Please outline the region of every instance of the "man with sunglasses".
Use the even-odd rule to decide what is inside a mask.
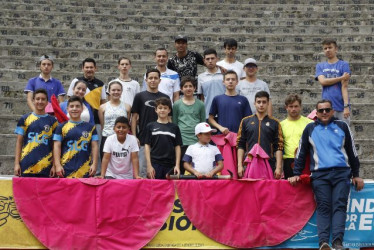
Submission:
[[[354,144],[353,136],[347,123],[334,117],[334,112],[331,101],[325,99],[318,102],[316,106],[317,112],[317,121],[306,126],[300,141],[300,145],[295,159],[294,176],[287,179],[294,186],[300,179],[300,175],[305,166],[306,155],[310,153],[310,159],[311,181],[317,204],[317,226],[320,249],[326,250],[332,248],[329,246],[330,228],[332,229],[332,247],[337,250],[344,249],[342,245],[345,227],[347,204],[350,188],[350,179],[358,192],[364,187],[364,182],[359,176],[359,169],[360,165],[357,153]]]
[[[246,74],[245,79],[241,80],[237,86],[237,90],[238,94],[247,97],[250,104],[252,113],[254,114],[256,113],[255,100],[255,96],[257,92],[261,91],[265,91],[270,94],[269,88],[267,83],[257,78],[258,67],[255,59],[251,58],[247,58],[244,63],[244,70]],[[272,103],[270,98],[267,113],[270,116],[272,116]]]

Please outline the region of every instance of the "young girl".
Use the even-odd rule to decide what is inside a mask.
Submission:
[[[130,105],[121,101],[121,97],[123,88],[121,83],[117,81],[114,81],[109,84],[108,88],[109,98],[110,96],[110,101],[100,106],[98,113],[102,130],[102,137],[100,147],[100,155],[102,160],[103,154],[103,148],[106,140],[109,135],[115,134],[113,129],[116,119],[121,116],[129,117],[131,107]]]
[[[130,127],[128,119],[123,116],[119,116],[115,121],[114,126],[114,132],[116,133],[108,137],[105,143],[103,150],[104,152],[102,160],[101,178],[114,179],[139,179],[139,168],[138,153],[139,149],[137,141],[135,136],[128,134]]]
[[[86,91],[87,87],[87,83],[86,82],[82,80],[78,80],[75,84],[73,88],[73,95],[77,96],[81,98],[83,102],[83,111],[81,115],[81,120],[89,123],[95,125],[93,112],[91,106],[86,102],[84,98]],[[60,103],[60,106],[62,110],[68,117],[70,120],[70,117],[67,111],[67,101]]]

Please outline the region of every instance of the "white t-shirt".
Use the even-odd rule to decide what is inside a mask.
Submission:
[[[195,169],[197,171],[201,173],[202,174],[206,174],[213,170],[216,166],[218,161],[223,160],[223,158],[218,148],[215,146],[209,144],[203,145],[198,142],[192,145],[191,145],[187,148],[186,152],[183,158],[183,161],[190,162]]]
[[[244,64],[236,60],[234,63],[228,63],[224,60],[221,60],[216,64],[228,70],[232,70],[236,72],[238,76],[238,80],[243,77],[246,77],[246,74],[243,68],[244,68]]]
[[[133,105],[133,101],[136,94],[140,92],[140,86],[138,82],[134,80],[127,81],[123,81],[118,78],[116,78],[108,83],[107,87],[107,91],[109,91],[108,87],[111,82],[116,81],[120,82],[122,84],[123,88],[122,94],[121,97],[121,101],[130,105],[131,106]]]
[[[269,95],[271,99],[271,96],[267,83],[263,81],[258,79],[254,82],[250,82],[245,79],[244,79],[239,82],[239,83],[236,88],[237,93],[240,95],[245,96],[248,100],[251,107],[252,114],[256,114],[256,109],[254,104],[255,100],[255,96],[257,92],[261,91],[265,91],[270,94]]]
[[[103,152],[111,154],[110,160],[107,168],[105,176],[110,176],[116,179],[133,179],[133,167],[131,161],[131,152],[138,152],[139,150],[138,144],[135,136],[127,134],[125,142],[122,145],[117,139],[117,135],[113,134],[106,139],[104,146]]]

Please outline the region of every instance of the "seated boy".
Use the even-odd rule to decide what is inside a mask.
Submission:
[[[17,137],[15,155],[14,173],[16,176],[31,177],[54,177],[54,168],[52,165],[52,158],[53,144],[52,135],[58,124],[57,119],[56,118],[45,113],[45,108],[48,103],[48,95],[46,89],[38,89],[33,93],[32,100],[34,108],[34,112],[23,115],[18,122],[15,131]]]
[[[95,126],[87,122],[81,121],[81,114],[83,110],[83,104],[81,98],[76,96],[73,96],[68,99],[67,110],[70,117],[70,120],[59,125],[58,126],[53,137],[54,142],[53,157],[57,176],[71,178],[81,178],[93,176],[96,172],[98,157],[98,137]]]
[[[156,111],[158,118],[156,122],[151,122],[146,126],[145,135],[145,155],[147,163],[147,176],[151,179],[166,179],[166,174],[174,167],[174,174],[180,174],[180,166],[181,148],[182,140],[180,131],[178,126],[169,122],[168,116],[171,111],[171,102],[169,98],[162,97],[155,100]]]
[[[136,137],[132,135],[128,134],[130,127],[128,119],[123,116],[119,116],[115,121],[114,126],[114,130],[115,134],[111,135],[106,139],[103,150],[104,154],[102,161],[101,168],[101,178],[112,179],[139,179],[139,165],[138,154],[139,148]]]
[[[186,152],[183,158],[184,164],[184,168],[191,173],[200,178],[204,176],[210,178],[214,175],[220,172],[223,168],[223,158],[218,148],[210,144],[209,143],[211,139],[211,132],[216,132],[216,129],[212,129],[208,123],[203,122],[196,125],[195,130],[195,134],[198,138],[198,142],[188,147]]]

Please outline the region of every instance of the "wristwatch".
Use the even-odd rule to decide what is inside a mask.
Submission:
[[[344,108],[350,107],[352,105],[348,104],[344,104]]]

